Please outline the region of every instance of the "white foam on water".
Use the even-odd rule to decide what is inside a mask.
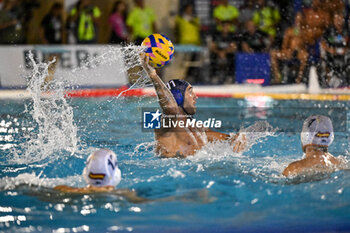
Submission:
[[[228,158],[229,157],[244,157],[244,153],[248,151],[254,145],[261,142],[269,136],[275,136],[276,130],[268,122],[264,121],[259,121],[246,128],[240,128],[239,135],[236,140],[240,140],[245,141],[246,146],[243,151],[237,153],[233,151],[233,147],[230,143],[229,140],[212,142],[207,144],[193,156],[187,157],[191,160],[194,161],[198,160],[209,159],[212,161],[216,161]],[[233,132],[231,135],[232,136],[236,135]]]
[[[81,175],[69,176],[68,176],[64,178],[51,178],[41,177],[44,175],[41,173],[37,174],[33,173],[22,173],[15,177],[4,177],[0,179],[0,190],[12,190],[16,188],[17,186],[22,185],[47,187],[49,188],[54,187],[58,185],[63,185],[68,184],[74,186],[82,186],[86,183],[83,180]]]
[[[211,142],[205,145],[192,156],[188,156],[185,160],[173,159],[160,159],[164,162],[164,166],[172,163],[181,167],[185,167],[191,165],[197,165],[194,171],[197,172],[202,172],[208,168],[213,164],[220,162],[232,161],[236,163],[236,168],[243,173],[251,173],[255,176],[259,176],[259,174],[268,174],[268,176],[279,176],[283,168],[284,163],[287,164],[288,162],[275,156],[270,156],[259,158],[250,158],[248,152],[253,145],[264,142],[269,136],[274,137],[276,136],[276,131],[267,121],[259,121],[246,128],[241,128],[240,132],[240,136],[244,135],[246,142],[246,146],[244,150],[238,153],[233,151],[233,147],[228,140]],[[157,142],[153,141],[139,144],[135,149],[133,155],[139,155],[144,153],[149,154],[151,147],[155,148]],[[169,173],[170,169],[167,173],[176,176],[176,172],[173,171]],[[150,161],[153,163],[156,161]]]
[[[171,168],[167,171],[167,175],[168,175],[174,178],[184,178],[186,175],[184,173],[173,168]]]
[[[277,129],[273,128],[267,121],[259,121],[248,127],[240,129],[240,138],[244,135],[246,142],[246,146],[244,150],[238,153],[233,152],[233,146],[227,141],[220,141],[212,142],[207,144],[193,156],[186,157],[188,158],[179,164],[185,166],[189,165],[184,161],[190,161],[190,162],[201,166],[195,169],[196,172],[201,172],[219,164],[225,167],[228,161],[232,167],[232,163],[234,164],[231,171],[243,174],[247,174],[255,178],[266,181],[278,179],[277,180],[285,179],[285,177],[281,174],[283,170],[296,156],[292,156],[290,160],[286,161],[285,157],[280,157],[277,155],[270,155],[262,157],[249,157],[249,151],[254,144],[264,143],[267,139],[267,137],[277,137],[276,133]]]

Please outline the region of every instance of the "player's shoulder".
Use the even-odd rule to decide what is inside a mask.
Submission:
[[[290,176],[295,175],[299,172],[301,168],[305,167],[307,162],[303,159],[301,160],[295,161],[291,163],[287,166],[283,172],[283,175],[286,176]]]

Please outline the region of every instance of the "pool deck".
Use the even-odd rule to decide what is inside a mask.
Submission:
[[[279,100],[294,100],[298,99],[309,100],[330,100],[346,101],[350,100],[350,88],[334,89],[309,89],[305,84],[283,85],[268,86],[264,87],[259,85],[249,84],[242,84],[238,85],[205,86],[194,86],[194,90],[198,97],[219,98],[234,98],[241,99],[251,97],[264,96]],[[128,85],[116,88],[88,88],[72,90],[66,90],[66,96],[72,98],[91,98],[120,96],[129,96],[133,97],[146,96],[154,96],[156,95],[153,87],[149,87],[136,89],[128,90]],[[31,98],[31,93],[24,89],[0,89],[0,99],[22,99]],[[50,96],[50,92],[44,92],[42,96]]]

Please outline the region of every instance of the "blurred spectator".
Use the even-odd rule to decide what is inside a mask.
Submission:
[[[239,16],[239,11],[235,6],[229,5],[228,0],[221,0],[221,4],[220,4],[215,8],[213,12],[213,16],[216,22],[216,30],[221,31],[223,30],[223,26],[222,23],[225,22],[230,22],[230,29],[229,27],[230,32],[235,32],[237,28],[236,26],[237,24],[237,20]]]
[[[144,39],[146,37],[156,32],[156,28],[155,21],[156,17],[154,13],[153,9],[150,8],[145,6],[144,1],[145,0],[134,0],[135,2],[135,7],[130,13],[127,18],[127,24],[129,31],[130,32],[135,43],[135,44],[140,45]]]
[[[253,21],[258,28],[269,35],[271,39],[271,41],[273,41],[276,35],[277,31],[277,26],[280,20],[280,15],[279,10],[274,7],[270,6],[267,5],[265,0],[258,0],[258,8],[254,13],[253,17]]]
[[[19,9],[19,4],[18,0],[8,0],[4,2],[3,8],[0,12],[0,43],[3,44],[19,44],[24,42],[24,34],[22,25],[18,14],[16,14],[16,10]]]
[[[114,4],[112,12],[108,20],[109,24],[112,28],[111,32],[110,41],[108,42],[118,44],[120,43],[127,42],[129,37],[125,22],[126,16],[126,6],[125,2],[119,0]]]
[[[175,27],[176,43],[184,45],[201,45],[200,36],[200,25],[199,18],[194,15],[194,8],[193,4],[188,4],[183,7],[182,14],[176,17],[175,23]],[[199,74],[199,67],[194,67],[192,63],[200,60],[200,54],[197,52],[186,52],[184,55],[183,61],[189,61],[191,65],[189,65],[186,76],[186,80],[192,83],[197,83],[201,82]]]
[[[273,50],[270,52],[271,56],[271,65],[274,77],[272,83],[280,83],[282,80],[282,76],[279,70],[279,66],[278,61],[288,61],[293,62],[297,59],[299,67],[297,75],[295,82],[299,83],[302,79],[307,62],[308,55],[306,50],[304,46],[303,39],[301,36],[301,25],[303,18],[301,13],[296,14],[294,25],[291,27],[286,29],[284,36],[281,50]]]
[[[45,15],[41,23],[40,30],[40,36],[43,44],[62,44],[63,42],[64,29],[63,14],[63,7],[61,3],[55,2],[52,6],[48,14]],[[53,79],[55,72],[57,63],[61,54],[53,53],[48,53],[44,53],[45,62],[52,62],[48,69],[48,74],[45,79],[45,84],[49,84]]]
[[[234,78],[234,54],[237,50],[237,46],[235,42],[235,35],[230,32],[231,21],[222,21],[222,31],[218,34],[214,34],[213,39],[210,45],[211,59],[211,75],[213,78],[212,83],[218,83],[223,84],[224,82],[228,83],[232,83]]]
[[[273,0],[273,4],[275,5],[275,8],[279,9],[280,15],[280,20],[277,26],[277,29],[276,36],[274,39],[274,44],[273,44],[276,49],[280,49],[283,42],[283,38],[285,30],[294,24],[295,17],[296,13],[301,11],[302,9],[302,4],[301,0]]]
[[[345,12],[345,5],[343,0],[324,0],[324,8],[330,13],[332,17],[337,14],[343,15]]]
[[[200,27],[199,18],[194,15],[193,10],[193,4],[189,4],[184,7],[184,10],[181,16],[177,16],[176,19],[176,26],[175,30],[176,38],[177,43],[181,44],[185,44],[200,45]]]
[[[269,35],[256,28],[255,24],[250,20],[245,23],[245,31],[242,35],[241,41],[242,51],[248,53],[258,53],[267,52],[270,48],[270,44]]]
[[[348,66],[346,56],[349,51],[349,33],[345,29],[345,24],[343,15],[339,14],[335,14],[333,18],[333,23],[330,28],[325,31],[321,44],[322,49],[325,51],[326,71],[327,82],[330,86],[335,87],[341,86],[346,84],[348,85],[350,84],[349,73],[350,69]]]
[[[243,27],[244,27],[246,22],[252,20],[255,10],[255,5],[253,0],[246,0],[242,6],[240,7],[239,12],[240,12],[239,17],[239,22],[242,28]]]
[[[98,19],[101,15],[99,8],[91,4],[91,0],[79,0],[77,4],[70,12],[70,16],[69,20],[75,24],[75,28],[76,32],[75,32],[77,43],[84,44],[97,43],[97,33]]]
[[[66,32],[64,41],[65,41],[69,44],[76,44],[77,42],[77,33],[76,26],[77,28],[76,22],[78,20],[73,21],[73,17],[70,13],[73,9],[79,7],[80,1],[78,0],[78,2],[72,6],[71,4],[70,7],[69,5],[67,13],[68,12],[66,20],[65,30]]]
[[[44,44],[61,44],[63,41],[63,33],[64,28],[63,17],[63,7],[61,3],[55,2],[52,6],[48,14],[45,15],[41,23],[40,34],[41,39]]]
[[[311,4],[311,8],[307,8],[303,9],[304,18],[301,29],[301,33],[302,39],[305,45],[308,55],[308,59],[307,63],[312,64],[318,66],[320,63],[321,53],[320,44],[320,40],[326,28],[328,28],[331,24],[331,15],[329,9],[325,9],[324,0],[312,0]],[[326,82],[320,82],[321,86],[326,86]],[[322,78],[322,74],[318,76]]]
[[[324,9],[324,5],[322,4],[320,0],[313,0],[312,3],[311,8],[305,9],[303,11],[304,17],[304,21],[302,27],[302,34],[304,42],[308,45],[314,45],[320,38],[323,35],[325,28],[329,27],[331,23],[331,18],[330,13],[326,10]]]

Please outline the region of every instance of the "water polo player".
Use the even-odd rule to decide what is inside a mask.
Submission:
[[[216,132],[208,128],[201,127],[181,127],[181,125],[174,126],[165,129],[162,125],[160,129],[155,129],[155,138],[157,142],[156,151],[161,157],[185,157],[190,155],[194,155],[196,151],[202,148],[206,143],[218,140],[230,140],[234,147],[234,152],[238,152],[244,149],[244,138],[237,141],[238,135],[231,137],[227,134]],[[192,117],[196,112],[196,101],[198,98],[194,92],[192,86],[188,82],[181,80],[170,80],[166,85],[157,74],[154,68],[149,65],[149,61],[147,56],[142,56],[144,68],[153,82],[159,101],[159,103],[164,115],[171,116],[175,116],[169,121],[185,121],[188,119],[192,119]]]
[[[129,201],[134,203],[147,201],[147,199],[143,198],[137,196],[135,191],[132,191],[128,189],[114,189],[120,183],[121,179],[121,172],[118,167],[116,154],[112,151],[108,149],[99,149],[90,155],[87,160],[86,165],[83,171],[83,175],[84,179],[88,185],[87,187],[79,188],[67,186],[63,185],[57,186],[53,189],[63,192],[68,193],[78,193],[82,194],[95,193],[107,192],[122,196],[126,198]]]
[[[327,172],[332,172],[338,169],[345,169],[345,161],[339,158],[335,157],[327,151],[329,146],[333,141],[334,137],[333,127],[330,118],[320,115],[315,115],[307,118],[304,122],[302,130],[301,135],[302,148],[305,154],[305,158],[291,163],[283,172],[283,176],[294,176],[308,174],[312,173]]]

